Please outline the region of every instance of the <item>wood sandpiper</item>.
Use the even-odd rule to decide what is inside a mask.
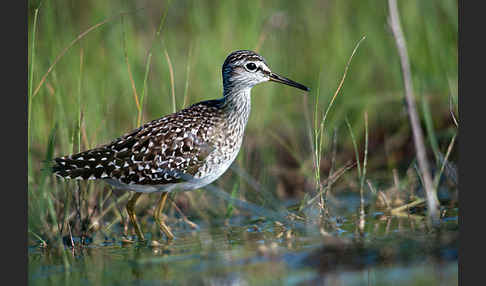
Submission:
[[[69,179],[90,180],[102,179],[116,189],[128,190],[135,192],[125,208],[139,240],[144,241],[144,236],[136,219],[134,208],[136,202],[143,193],[161,192],[161,196],[154,213],[154,218],[161,231],[171,240],[174,236],[169,228],[160,217],[169,192],[176,191],[194,190],[209,184],[221,176],[235,159],[241,146],[245,128],[250,114],[251,88],[260,83],[272,81],[292,86],[305,91],[310,91],[307,87],[272,72],[262,57],[253,51],[241,50],[230,53],[222,66],[223,88],[223,98],[199,102],[177,112],[149,122],[105,145],[79,153],[54,159],[53,172],[58,176]]]

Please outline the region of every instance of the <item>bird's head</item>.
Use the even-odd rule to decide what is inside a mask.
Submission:
[[[223,83],[225,88],[251,88],[256,85],[263,82],[272,81],[288,85],[308,92],[310,89],[303,85],[284,77],[272,72],[263,57],[252,51],[246,50],[238,50],[240,51],[235,51],[228,55],[222,67]]]

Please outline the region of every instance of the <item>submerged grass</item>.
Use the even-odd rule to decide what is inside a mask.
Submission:
[[[83,4],[52,0],[29,9],[29,45],[30,49],[28,119],[29,144],[28,148],[29,240],[48,242],[68,234],[68,225],[80,217],[91,217],[93,228],[107,233],[118,232],[126,220],[124,204],[130,194],[106,192],[104,183],[80,185],[61,181],[42,171],[43,160],[103,144],[138,125],[198,101],[221,96],[221,65],[226,55],[233,50],[258,48],[274,71],[310,86],[314,100],[302,100],[294,89],[269,84],[253,88],[252,111],[243,146],[234,168],[213,184],[227,193],[227,202],[200,191],[174,197],[180,210],[166,212],[173,224],[183,217],[206,222],[246,214],[272,214],[280,208],[291,210],[296,204],[303,211],[310,211],[315,204],[326,208],[326,191],[332,186],[334,194],[360,191],[366,182],[383,193],[392,186],[391,171],[397,169],[402,179],[413,164],[408,123],[399,94],[401,89],[400,64],[394,50],[393,36],[386,29],[386,4],[362,1],[351,4],[340,1],[275,2],[247,1],[227,1],[218,5],[211,1],[144,2],[144,8],[134,2],[90,1]],[[448,151],[435,162],[440,171],[435,180],[453,190],[458,187],[446,176],[439,180],[449,162],[457,160],[455,148],[457,129],[451,125],[449,101],[456,98],[457,62],[457,2],[447,0],[428,4],[418,0],[399,3],[405,33],[413,33],[415,37],[408,40],[411,64],[414,71],[414,81],[420,82],[420,98],[435,108],[422,105],[421,114],[427,128],[428,149]],[[155,197],[148,196],[136,206],[143,225],[149,225]],[[77,207],[72,194],[78,190],[84,202],[82,208]],[[422,28],[430,24],[443,27],[429,34]],[[359,159],[359,150],[365,150],[365,156],[366,168]],[[367,35],[366,45],[360,45],[364,38],[355,43],[363,34]],[[76,223],[71,231],[80,234]],[[329,141],[335,141],[330,154]],[[339,72],[347,60],[344,73]],[[365,110],[369,117],[362,121]],[[403,184],[413,186],[403,178]],[[360,46],[359,56],[353,57]]]

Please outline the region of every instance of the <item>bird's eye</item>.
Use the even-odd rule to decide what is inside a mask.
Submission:
[[[255,71],[257,68],[256,64],[252,62],[251,62],[247,64],[246,63],[246,68],[250,71]]]

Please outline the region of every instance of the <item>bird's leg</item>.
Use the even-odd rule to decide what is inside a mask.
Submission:
[[[154,218],[161,231],[167,236],[168,240],[173,240],[174,236],[167,225],[164,222],[161,218],[162,211],[164,207],[168,194],[168,192],[163,192],[162,191],[161,196],[154,213]]]
[[[132,197],[128,202],[126,206],[126,208],[127,212],[132,224],[135,228],[135,231],[140,241],[145,241],[145,239],[136,218],[136,216],[134,212],[134,207],[136,203],[136,202],[142,194],[143,193],[135,193]]]

